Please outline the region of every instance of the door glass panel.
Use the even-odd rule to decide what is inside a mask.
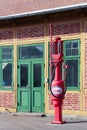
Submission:
[[[34,72],[33,75],[33,83],[34,87],[41,87],[41,64],[39,62],[38,64],[34,64],[33,67]]]
[[[11,87],[12,85],[12,63],[2,63],[2,67],[3,75],[3,84],[2,82],[3,87],[7,87],[7,86]]]
[[[30,46],[20,47],[19,50],[19,59],[25,59],[38,58],[42,58],[43,56],[43,46],[41,45],[37,45],[35,46]]]
[[[28,65],[23,64],[21,65],[20,66],[20,81],[21,87],[27,87],[28,83]]]
[[[66,64],[68,64],[69,68],[68,69],[67,84],[68,87],[74,87],[72,86],[77,87],[78,87],[78,60],[68,60],[67,59]]]

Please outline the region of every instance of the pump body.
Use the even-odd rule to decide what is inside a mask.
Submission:
[[[61,38],[57,38],[53,41],[51,41],[51,49],[50,47],[51,52],[50,61],[51,59],[50,64],[51,62],[51,66],[50,69],[51,67],[50,71],[51,70],[50,74],[51,72],[51,77],[53,77],[55,78],[52,78],[51,83],[51,87],[50,85],[51,89],[52,98],[54,109],[54,120],[50,123],[57,124],[62,124],[66,122],[62,121],[62,106],[65,93],[64,82],[64,80],[62,78],[62,71],[63,55],[63,40],[62,42]],[[54,71],[53,73],[52,70],[52,66],[54,67]],[[54,76],[53,74],[54,73]]]

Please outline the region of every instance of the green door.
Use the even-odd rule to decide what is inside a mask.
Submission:
[[[23,58],[19,59],[18,64],[18,95],[17,93],[18,101],[18,111],[25,112],[44,112],[44,65],[43,58],[35,58],[35,57],[31,59],[27,59]],[[23,52],[21,51],[20,51],[21,53]],[[23,51],[24,53],[24,50]]]
[[[31,64],[24,63],[20,63],[18,66],[18,111],[30,111],[30,80],[29,73],[30,69],[29,71],[30,67],[29,65]]]
[[[32,62],[32,88],[31,86],[32,92],[32,111],[35,112],[43,112],[44,110],[44,87],[43,74],[44,76],[43,71],[43,65],[41,61],[35,61],[37,62]]]

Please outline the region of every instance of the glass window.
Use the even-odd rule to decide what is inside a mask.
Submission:
[[[68,41],[64,41],[64,60],[65,60],[67,65],[68,65],[69,68],[68,69],[67,81],[66,82],[68,88],[74,89],[78,89],[79,88],[80,76],[79,78],[80,68],[79,70],[80,66],[80,63],[79,65],[80,62],[79,63],[80,60],[80,40],[70,40]]]
[[[74,87],[72,86],[77,87],[78,87],[78,60],[66,60],[66,65],[67,63],[69,67],[68,70],[67,83],[68,88],[69,87]]]
[[[41,64],[40,63],[38,64],[34,64],[33,67],[33,72],[34,70],[33,76],[34,80],[33,78],[34,86],[35,87],[41,87]]]
[[[4,47],[0,47],[0,65],[1,71],[0,69],[1,74],[0,72],[1,76],[0,81],[0,86],[4,87],[2,88],[8,87],[12,87],[13,83],[13,47],[11,46],[2,46]]]
[[[43,56],[43,46],[41,45],[37,45],[35,46],[29,46],[23,47],[19,47],[19,59],[24,59],[37,58],[42,58]]]
[[[20,65],[20,79],[21,87],[27,87],[28,83],[28,65],[27,65],[23,64],[25,65]]]
[[[11,87],[12,85],[12,63],[2,63],[2,67],[3,79],[3,87],[7,86],[6,87],[8,86]]]
[[[12,48],[8,47],[10,48],[6,47],[3,47],[2,50],[2,60],[11,60],[12,58]]]
[[[79,46],[78,43],[79,45],[78,41],[79,40],[75,41],[68,41],[64,44],[66,44],[66,56],[77,56],[79,54],[78,51],[79,47],[78,49]]]

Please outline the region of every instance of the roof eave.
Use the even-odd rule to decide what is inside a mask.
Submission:
[[[60,7],[47,9],[34,11],[30,12],[21,13],[9,15],[4,16],[0,16],[0,20],[12,19],[21,18],[25,17],[38,15],[45,14],[53,13],[57,12],[68,11],[72,10],[79,9],[87,8],[87,3],[82,3],[84,4],[79,4],[67,6]]]

